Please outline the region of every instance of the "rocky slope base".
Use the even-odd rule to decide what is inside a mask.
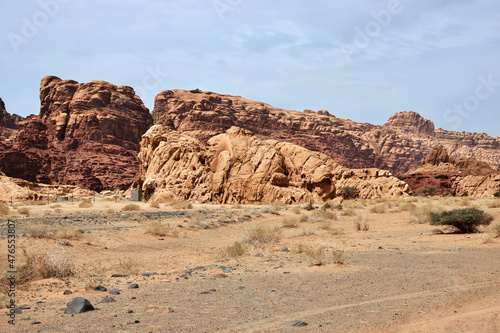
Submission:
[[[411,169],[419,166],[422,159],[437,145],[442,145],[455,157],[471,157],[487,163],[496,168],[500,167],[500,137],[493,138],[485,134],[452,132],[434,128],[434,124],[414,112],[402,112],[392,115],[385,125],[379,126],[338,118],[323,110],[316,112],[309,110],[302,112],[284,110],[237,96],[224,95],[197,90],[166,90],[157,95],[152,115],[155,124],[161,124],[177,131],[185,133],[205,143],[213,136],[224,132],[232,126],[236,126],[250,130],[263,139],[275,139],[280,141],[293,143],[311,150],[321,152],[331,157],[338,163],[350,168],[361,168],[372,167],[389,170],[396,175],[402,175]]]
[[[19,129],[12,140],[3,140],[0,144],[0,169],[8,176],[41,183],[78,185],[85,188],[97,191],[128,188],[134,180],[138,171],[136,156],[139,149],[140,138],[153,123],[149,111],[131,87],[118,86],[102,81],[92,81],[88,83],[81,83],[71,80],[62,80],[51,75],[42,80],[40,90],[41,107],[39,116],[32,116],[18,123]]]
[[[388,171],[376,169],[365,169],[353,170],[341,166],[328,156],[296,145],[275,140],[262,140],[248,130],[236,127],[232,127],[223,134],[217,135],[209,139],[206,145],[192,137],[170,129],[162,125],[154,125],[143,137],[139,154],[140,172],[136,187],[142,189],[147,197],[154,201],[166,201],[178,199],[229,204],[234,203],[247,203],[280,201],[284,203],[313,202],[320,202],[340,196],[342,187],[358,187],[361,197],[402,196],[408,194],[409,188],[407,184],[390,175]]]
[[[437,188],[437,194],[444,195],[469,196],[492,196],[495,192],[500,191],[500,171],[492,168],[487,163],[478,161],[472,158],[454,158],[449,155],[447,150],[441,146],[436,146],[422,162],[421,166],[410,171],[400,178],[408,183],[414,192],[418,192],[422,188],[433,186]]]

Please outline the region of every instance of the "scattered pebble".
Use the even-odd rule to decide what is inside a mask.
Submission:
[[[114,295],[118,295],[121,294],[121,290],[114,288],[115,289],[111,289],[109,293]]]
[[[139,285],[137,283],[134,283],[130,284],[128,288],[131,289],[135,289],[139,288]]]
[[[100,303],[109,303],[116,302],[116,301],[113,297],[107,296],[103,298]]]
[[[290,321],[283,323],[283,325],[288,326],[299,327],[303,327],[308,325],[308,323],[301,320],[293,320],[295,321]]]
[[[93,290],[100,291],[107,291],[107,288],[102,286],[98,286]]]
[[[95,309],[91,303],[87,299],[80,297],[76,297],[70,302],[68,304],[64,312],[66,314],[76,314],[94,310]]]

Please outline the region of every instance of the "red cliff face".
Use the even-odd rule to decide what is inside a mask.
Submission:
[[[128,188],[137,174],[138,166],[136,158],[141,137],[152,124],[151,114],[131,87],[118,86],[102,81],[94,81],[87,83],[80,83],[70,80],[63,80],[49,75],[42,80],[40,91],[41,108],[39,116],[32,116],[19,123],[19,129],[13,143],[0,151],[0,168],[7,176],[45,183],[78,185],[98,191],[105,189]]]
[[[302,112],[279,109],[263,103],[249,100],[238,96],[223,95],[197,90],[167,90],[157,95],[152,115],[155,123],[163,125],[196,138],[205,143],[214,135],[223,133],[233,125],[250,130],[263,139],[273,139],[296,144],[311,150],[321,152],[333,158],[337,163],[350,168],[361,168],[372,167],[389,170],[396,175],[402,175],[411,169],[417,167],[434,146],[442,145],[455,156],[472,157],[486,162],[495,167],[500,167],[500,138],[492,138],[484,134],[450,132],[435,128],[433,123],[414,112],[402,112],[392,115],[385,125],[379,126],[338,118],[323,110],[316,112],[309,110]]]

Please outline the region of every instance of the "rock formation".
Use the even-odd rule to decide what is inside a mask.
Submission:
[[[248,130],[232,126],[224,133],[210,138],[206,145],[193,137],[171,130],[168,126],[156,125],[148,130],[142,139],[139,155],[140,171],[138,180],[135,186],[142,189],[146,197],[156,201],[165,201],[176,199],[221,203],[244,203],[280,201],[285,203],[316,202],[325,201],[341,194],[340,188],[348,186],[358,188],[362,197],[398,196],[407,195],[409,189],[408,185],[394,177],[387,171],[376,169],[367,169],[353,170],[341,166],[328,156],[296,145],[275,140],[262,140]]]
[[[446,149],[441,146],[436,146],[422,162],[421,166],[410,171],[400,178],[408,183],[414,192],[418,192],[420,189],[431,186],[435,186],[438,190],[437,194],[444,195],[469,196],[490,196],[500,190],[500,170],[495,170],[486,163],[470,158],[461,157],[457,158],[451,157],[448,153]]]
[[[5,105],[2,99],[0,97],[0,140],[12,140],[16,130],[19,122],[24,119],[20,116],[15,114],[12,115],[7,112]]]
[[[350,168],[361,168],[372,167],[386,169],[397,175],[401,175],[411,169],[419,166],[422,159],[437,145],[442,145],[455,157],[471,157],[487,163],[496,168],[500,167],[500,137],[493,138],[485,134],[452,132],[434,128],[434,124],[414,112],[402,112],[392,115],[385,125],[379,126],[338,118],[323,110],[316,112],[309,110],[302,112],[279,109],[263,103],[253,101],[237,96],[224,95],[196,90],[166,90],[157,95],[152,115],[155,124],[161,124],[194,137],[205,144],[212,136],[223,133],[233,125],[250,130],[261,138],[293,143],[312,150],[321,152],[331,157],[338,163]]]
[[[80,83],[70,80],[62,80],[53,76],[42,78],[40,90],[41,107],[39,116],[31,116],[18,124],[19,128],[13,142],[3,142],[0,148],[0,169],[8,176],[42,183],[79,185],[89,189],[100,191],[106,189],[127,189],[135,179],[138,169],[136,157],[141,136],[152,124],[152,118],[147,109],[131,87],[118,86],[102,81],[92,81],[88,83]]]

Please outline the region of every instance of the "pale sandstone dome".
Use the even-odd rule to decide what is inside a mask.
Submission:
[[[237,96],[232,96],[197,90],[167,90],[158,94],[152,114],[155,124],[162,124],[170,128],[190,135],[206,143],[210,137],[223,133],[233,125],[250,130],[263,139],[274,139],[299,145],[308,149],[321,152],[331,157],[339,164],[352,168],[372,167],[389,170],[395,175],[401,175],[420,165],[421,160],[437,145],[442,145],[455,157],[470,157],[486,162],[495,168],[500,167],[500,137],[493,138],[485,134],[447,131],[435,128],[432,122],[411,111],[395,113],[389,119],[385,125],[381,126],[355,122],[347,119],[338,118],[323,110],[316,112],[309,110],[302,112],[284,110],[263,103],[250,100]]]
[[[191,200],[196,202],[235,203],[247,203],[280,201],[284,203],[320,202],[340,196],[342,187],[357,187],[360,191],[360,196],[365,198],[399,196],[408,195],[409,189],[407,184],[394,177],[387,171],[372,168],[355,170],[343,167],[325,154],[315,152],[293,144],[271,140],[263,140],[247,130],[233,126],[223,134],[212,137],[205,145],[196,139],[161,125],[155,125],[144,134],[141,143],[141,149],[138,156],[140,167],[139,179],[136,186],[141,188],[147,197],[154,201],[167,201],[175,199]]]

